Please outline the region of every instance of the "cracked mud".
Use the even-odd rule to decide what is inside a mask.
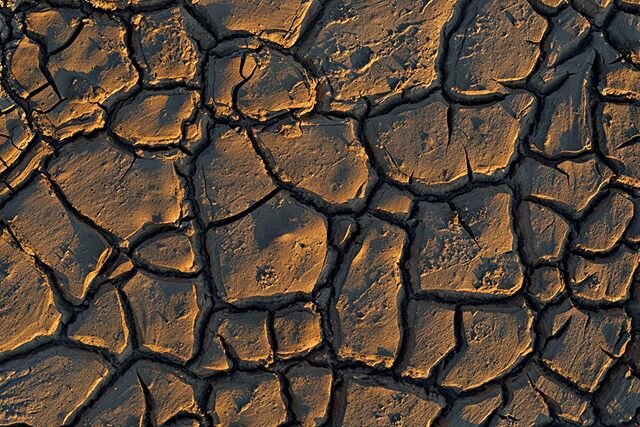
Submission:
[[[640,426],[640,45],[640,0],[0,0],[0,426],[182,427],[397,426],[406,427]]]

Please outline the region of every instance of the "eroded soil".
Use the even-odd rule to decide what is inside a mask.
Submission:
[[[640,426],[640,193],[640,0],[1,0],[0,17],[0,426],[182,427],[364,426]]]

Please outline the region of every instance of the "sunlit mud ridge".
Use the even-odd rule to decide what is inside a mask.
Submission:
[[[640,415],[640,175],[640,0],[0,0],[0,426],[181,427],[308,427],[639,426]]]

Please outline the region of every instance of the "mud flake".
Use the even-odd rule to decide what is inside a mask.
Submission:
[[[548,158],[557,158],[584,153],[592,148],[593,134],[591,114],[591,104],[589,84],[591,69],[595,58],[593,49],[571,60],[574,66],[566,65],[571,71],[559,88],[545,97],[543,101],[540,119],[535,133],[532,138],[532,150]]]
[[[89,396],[92,391],[108,373],[107,365],[98,355],[84,350],[55,346],[4,364],[0,366],[0,421],[4,424],[26,424],[36,427],[45,427],[55,425],[63,425],[67,419]]]
[[[464,345],[447,364],[440,379],[441,385],[459,390],[467,390],[482,386],[488,382],[508,373],[523,357],[533,350],[534,331],[532,327],[533,321],[532,313],[522,302],[518,305],[506,307],[486,305],[470,306],[462,308],[463,339]]]
[[[76,10],[68,8],[60,8],[50,9],[46,8],[41,10],[36,10],[26,13],[25,18],[26,28],[29,35],[35,39],[41,41],[47,52],[52,52],[61,48],[69,41],[80,24],[83,17],[82,13]]]
[[[637,411],[640,406],[640,381],[633,373],[628,365],[622,364],[613,368],[606,383],[598,392],[595,399],[597,405],[604,415],[603,420],[606,425],[615,426],[630,422],[636,418]]]
[[[222,341],[224,340],[218,332],[218,328],[221,322],[220,318],[216,316],[212,316],[205,330],[202,340],[202,350],[198,358],[190,367],[192,371],[200,375],[205,376],[231,370],[233,361],[229,359],[228,354],[229,349],[224,346],[228,345]],[[256,333],[260,334],[260,330]]]
[[[13,44],[13,46],[6,52],[9,75],[12,78],[13,84],[19,96],[26,98],[41,87],[45,86],[49,83],[40,68],[41,47],[35,42],[25,37]]]
[[[0,319],[3,326],[0,330],[0,352],[11,351],[21,346],[32,342],[36,342],[39,338],[51,336],[55,331],[61,316],[55,306],[51,286],[44,274],[37,270],[32,259],[20,251],[15,245],[11,243],[8,235],[5,231],[0,237],[0,280],[2,284],[0,288]]]
[[[125,96],[136,84],[135,68],[129,58],[125,40],[125,28],[113,19],[98,14],[97,18],[87,19],[79,33],[70,46],[51,56],[47,64],[48,69],[63,101],[53,111],[38,114],[35,118],[45,134],[58,138],[64,138],[104,127],[104,108],[109,108]]]
[[[126,9],[132,7],[154,7],[163,5],[172,2],[169,0],[82,0],[88,3],[95,8],[107,11],[114,11]]]
[[[310,303],[300,304],[280,310],[275,313],[273,323],[274,323],[275,339],[277,346],[277,355],[282,358],[291,358],[305,355],[321,344],[322,340],[321,317],[314,305]]]
[[[237,87],[236,98],[236,106],[239,113],[251,119],[263,121],[291,112],[302,114],[311,110],[315,104],[315,82],[305,69],[290,56],[284,55],[277,51],[264,48],[260,52],[248,53],[244,63],[255,63],[250,73],[240,70],[246,80]]]
[[[533,270],[532,274],[530,275],[527,287],[527,291],[532,298],[540,305],[544,305],[553,301],[559,296],[564,289],[564,280],[562,276],[562,272],[557,267],[543,266]]]
[[[458,105],[449,106],[439,95],[435,95],[417,104],[398,107],[387,114],[368,119],[365,125],[365,134],[372,145],[376,156],[390,178],[399,183],[412,185],[422,192],[442,193],[458,188],[467,183],[469,179],[489,180],[503,177],[514,158],[518,144],[523,136],[523,130],[528,128],[534,105],[531,95],[517,94],[508,97],[502,102],[470,108]]]
[[[317,194],[329,203],[358,207],[362,205],[375,181],[375,175],[368,163],[368,158],[363,145],[358,136],[357,122],[352,119],[327,118],[323,116],[307,116],[299,122],[285,122],[265,130],[257,134],[259,140],[273,160],[276,174],[283,180],[295,186]]]
[[[119,355],[127,348],[129,332],[126,326],[125,313],[120,297],[114,288],[106,284],[97,293],[87,309],[79,314],[73,323],[68,326],[68,336],[72,339],[82,343],[106,349]]]
[[[281,392],[281,385],[277,375],[270,373],[247,373],[239,371],[234,373],[231,377],[213,382],[213,389],[208,407],[210,413],[220,426],[249,426],[264,427],[283,424],[287,417],[286,407]]]
[[[123,238],[127,238],[151,224],[176,222],[181,215],[180,203],[181,191],[178,178],[172,164],[165,160],[135,157],[128,152],[118,147],[105,134],[99,134],[89,139],[81,138],[61,148],[60,153],[56,160],[50,164],[48,171],[71,203],[79,212],[88,217],[101,226]]]
[[[82,418],[79,425],[83,426],[100,427],[134,425],[141,425],[148,409],[152,418],[160,425],[179,413],[197,410],[193,386],[187,377],[168,366],[155,362],[143,360],[135,363],[120,377]]]
[[[407,193],[392,186],[386,183],[384,183],[373,196],[371,209],[385,214],[394,216],[403,220],[407,220],[409,217],[413,203],[411,196]]]
[[[537,203],[524,201],[519,205],[518,210],[517,221],[522,233],[522,237],[524,245],[524,260],[530,264],[534,264],[545,261],[558,261],[562,254],[562,250],[569,232],[569,224],[564,218],[551,209]]]
[[[211,143],[200,155],[197,160],[194,179],[195,195],[200,207],[201,214],[206,223],[217,221],[236,215],[250,208],[273,191],[275,187],[261,159],[254,150],[247,134],[243,131],[237,131],[225,126],[219,126],[212,132]]]
[[[575,392],[565,384],[543,373],[542,369],[532,364],[526,366],[520,374],[506,381],[506,386],[512,397],[499,413],[505,422],[497,425],[510,427],[509,420],[518,420],[529,425],[539,425],[549,421],[552,414],[562,421],[577,425],[586,426],[592,425],[594,421],[593,410],[588,400]]]
[[[398,107],[390,113],[365,120],[365,136],[372,146],[375,155],[389,178],[401,184],[416,184],[427,190],[443,192],[465,184],[468,179],[464,147],[459,140],[450,140],[446,124],[449,106],[441,96],[435,95],[417,104]]]
[[[465,398],[457,399],[450,413],[442,420],[442,427],[474,427],[480,425],[484,425],[498,409],[502,403],[502,397],[498,388],[493,387],[474,396]]]
[[[383,384],[368,383],[364,378],[356,377],[345,379],[344,391],[346,398],[344,413],[341,425],[346,425],[356,427],[386,427],[390,426],[429,425],[440,411],[442,405],[438,400],[426,395],[423,391],[414,390],[393,383]]]
[[[547,335],[547,339],[542,352],[542,359],[549,368],[561,375],[583,390],[592,392],[596,389],[617,357],[623,353],[628,343],[631,324],[624,311],[617,308],[590,311],[576,308],[568,302],[564,302],[546,313],[542,320],[543,327]]]
[[[217,117],[238,120],[240,117],[236,109],[234,94],[237,86],[241,84],[250,75],[243,75],[243,66],[245,59],[244,54],[236,52],[232,55],[221,57],[209,56],[209,65],[206,76],[205,92],[205,104],[212,109]]]
[[[238,120],[243,118],[253,121],[262,122],[289,114],[300,116],[312,110],[316,101],[316,82],[303,66],[292,57],[253,40],[238,40],[217,47],[217,51],[209,58],[205,89],[205,104],[214,110],[215,116],[224,119]]]
[[[582,46],[589,34],[591,28],[589,20],[571,7],[564,7],[557,15],[550,18],[552,24],[548,34],[542,42],[541,46],[547,53],[546,57],[542,59],[540,70],[533,77],[534,83],[539,77],[544,85],[559,77],[566,77],[569,72],[568,67],[563,66],[578,50]],[[566,2],[566,0],[561,0],[561,2]]]
[[[321,426],[327,420],[329,413],[329,404],[331,396],[331,390],[333,379],[331,371],[325,368],[315,367],[305,362],[301,362],[290,369],[285,373],[291,392],[292,398],[291,407],[302,427],[312,427]]]
[[[530,158],[526,158],[520,163],[515,175],[515,181],[519,187],[524,197],[529,197],[547,202],[563,210],[569,215],[573,217],[579,216],[589,204],[594,197],[613,175],[612,171],[603,165],[595,158],[588,157],[580,161],[567,160],[559,163],[553,167],[538,162]]]
[[[144,79],[150,84],[160,84],[170,82],[177,82],[191,84],[199,84],[201,78],[197,63],[203,59],[203,54],[198,46],[209,47],[213,44],[213,39],[199,23],[182,6],[169,9],[147,14],[135,15],[132,19],[134,30],[133,40],[135,48],[136,57],[145,72]]]
[[[452,106],[452,128],[450,132],[450,145],[463,147],[466,155],[464,163],[468,162],[471,170],[467,172],[472,174],[474,180],[484,180],[502,178],[513,161],[517,152],[518,146],[521,142],[533,119],[533,113],[536,107],[535,100],[530,94],[522,93],[507,96],[503,101],[497,103],[472,107],[457,105]],[[445,124],[437,123],[437,127]],[[453,144],[457,140],[459,144]]]
[[[630,13],[618,11],[608,23],[608,33],[613,46],[630,57],[631,61],[636,65],[640,64],[640,18]]]
[[[399,366],[402,370],[402,375],[415,379],[425,379],[430,376],[435,366],[439,364],[445,357],[455,349],[456,341],[454,321],[455,311],[453,307],[434,302],[417,300],[409,302],[407,310],[410,328],[409,333],[409,340]]]
[[[52,268],[65,296],[75,303],[82,302],[94,279],[110,254],[111,250],[104,238],[96,231],[77,218],[62,204],[44,178],[40,176],[35,179],[31,185],[23,190],[4,207],[2,214],[19,240],[42,261]]]
[[[279,192],[265,203],[241,219],[228,225],[213,228],[207,235],[207,239],[212,266],[220,284],[220,291],[228,302],[238,302],[254,298],[261,299],[295,293],[308,294],[312,292],[323,270],[327,249],[327,226],[325,218],[310,208],[298,202],[285,192]],[[266,276],[260,272],[270,272]]]
[[[598,86],[600,93],[605,96],[618,98],[625,100],[640,100],[640,72],[627,62],[622,60],[611,63],[605,62],[601,71],[600,80]],[[604,103],[608,108],[617,109],[633,108],[633,105],[628,105],[612,104]],[[617,119],[619,117],[613,116]]]
[[[602,26],[610,13],[613,11],[614,5],[614,0],[576,0],[572,5],[575,9],[590,18],[597,26]]]
[[[417,214],[418,224],[412,248],[410,268],[415,286],[419,292],[432,292],[446,294],[474,294],[489,297],[499,297],[513,294],[522,286],[523,272],[517,253],[516,240],[510,213],[512,198],[510,190],[506,187],[498,187],[477,189],[453,199],[454,211],[449,205],[442,203],[421,203]]]
[[[149,148],[156,147],[164,147],[172,145],[178,145],[183,139],[183,129],[187,122],[192,120],[197,109],[199,97],[196,92],[178,88],[164,91],[142,91],[115,111],[111,127],[115,134],[127,143],[135,147]]]
[[[375,105],[384,104],[387,100],[399,98],[402,93],[423,93],[436,84],[437,78],[436,64],[440,45],[440,34],[453,15],[455,3],[444,0],[432,1],[419,8],[410,0],[400,0],[383,3],[371,3],[354,0],[343,0],[329,3],[322,16],[299,47],[296,52],[310,63],[314,72],[325,77],[326,95],[320,107],[326,110],[361,110],[367,98]]]
[[[607,255],[594,258],[585,258],[573,254],[568,261],[568,268],[571,279],[570,285],[575,295],[588,301],[613,303],[622,302],[628,299],[634,275],[640,261],[640,255],[635,251],[631,251],[622,245],[613,252]]]
[[[183,362],[191,358],[195,350],[194,344],[196,323],[200,315],[202,284],[198,281],[163,278],[157,278],[144,273],[138,273],[127,282],[123,289],[132,308],[139,340],[141,345],[148,350],[173,357]]]
[[[537,14],[526,0],[511,2],[500,0],[483,0],[472,4],[466,9],[461,25],[449,40],[449,55],[446,60],[447,79],[446,84],[455,91],[469,96],[502,93],[507,93],[504,84],[524,80],[533,70],[540,53],[539,45],[547,28],[547,22]]]
[[[273,360],[273,354],[268,335],[268,315],[266,311],[251,310],[237,313],[225,311],[216,312],[207,328],[207,339],[217,338],[222,341],[228,352],[237,360],[255,365],[269,365]]]
[[[134,250],[134,258],[149,266],[153,269],[165,274],[188,273],[196,273],[199,269],[199,261],[194,249],[195,233],[193,229],[186,229],[188,230],[163,233],[159,234],[144,242]]]
[[[559,8],[567,5],[567,0],[536,0],[536,1],[545,6],[554,10],[556,10]]]
[[[286,48],[291,47],[297,40],[309,15],[313,14],[319,3],[315,0],[268,0],[259,2],[259,13],[256,13],[256,4],[251,0],[189,0],[199,12],[203,14],[215,29],[219,37],[226,38],[235,35],[249,33],[278,44]]]
[[[625,193],[617,192],[611,192],[608,196],[601,200],[588,215],[579,224],[579,231],[577,236],[573,243],[576,248],[583,251],[592,253],[597,252],[610,252],[618,242],[628,227],[634,215],[634,204]]]
[[[503,427],[509,427],[518,425],[518,424],[531,426],[544,425],[552,421],[551,414],[545,400],[546,396],[541,395],[540,391],[536,389],[531,379],[527,375],[528,372],[506,380],[506,387],[509,392],[509,399],[498,412],[500,419],[496,426]]]
[[[640,182],[640,156],[638,152],[636,144],[640,139],[640,117],[638,107],[630,103],[604,103],[600,108],[600,126],[602,138],[602,149],[603,153],[621,165],[621,173],[635,182]]]
[[[375,366],[383,366],[389,368],[393,363],[397,354],[401,332],[399,328],[399,304],[402,297],[402,275],[400,269],[402,250],[406,237],[403,230],[374,218],[364,218],[361,223],[362,231],[356,240],[338,276],[335,303],[336,315],[334,321],[335,344],[339,357],[357,360]]]
[[[528,365],[523,372],[531,386],[545,402],[548,408],[552,408],[558,418],[563,421],[583,426],[591,426],[594,422],[594,415],[590,400],[577,393],[571,388],[562,382],[546,374],[538,367],[534,365]]]
[[[14,106],[15,107],[5,113],[0,113],[0,174],[11,167],[15,167],[28,149],[35,136],[27,121],[26,115],[20,107]]]

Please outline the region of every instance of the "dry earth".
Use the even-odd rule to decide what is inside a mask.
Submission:
[[[0,426],[192,427],[356,426],[640,426],[640,172],[640,0],[0,0]]]

